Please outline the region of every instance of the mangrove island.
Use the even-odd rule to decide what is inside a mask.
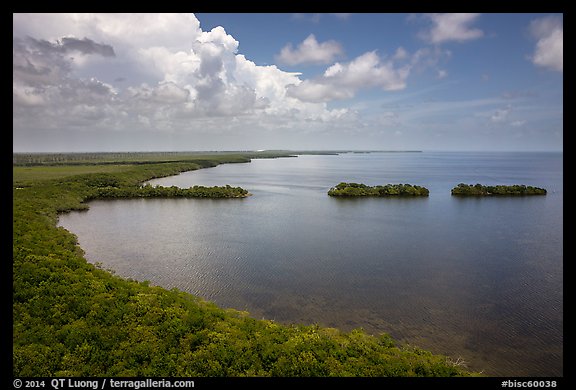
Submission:
[[[362,196],[377,197],[400,196],[429,196],[429,191],[427,188],[415,185],[407,184],[390,184],[373,186],[369,186],[359,183],[350,183],[342,182],[337,185],[328,191],[328,196],[345,197],[357,197]]]
[[[457,196],[492,196],[496,195],[503,196],[501,195],[515,196],[538,195],[546,195],[547,193],[546,189],[531,186],[521,185],[505,185],[487,186],[479,184],[471,185],[460,183],[451,190],[451,194]]]

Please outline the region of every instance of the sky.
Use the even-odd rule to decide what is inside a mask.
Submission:
[[[13,152],[167,151],[288,149],[297,150],[552,151],[563,151],[563,14],[498,13],[480,14],[441,14],[359,13],[321,14],[262,13],[166,14],[78,14],[66,13],[30,14],[14,13],[13,18]]]

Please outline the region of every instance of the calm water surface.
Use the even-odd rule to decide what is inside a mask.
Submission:
[[[561,153],[379,153],[255,160],[247,164],[229,164],[150,181],[163,186],[224,185],[242,186],[254,195],[244,199],[141,199],[90,202],[90,210],[61,215],[60,224],[77,235],[89,261],[100,262],[120,275],[190,292],[223,306],[249,311],[254,317],[271,319],[285,323],[312,323],[349,330],[360,327],[371,333],[387,332],[399,341],[465,360],[470,368],[495,376],[563,376],[563,327],[563,170]],[[431,191],[428,199],[335,199],[325,195],[328,189],[344,180],[368,184],[407,183],[425,186]],[[459,198],[450,196],[450,189],[460,182],[490,184],[527,184],[546,188],[549,195],[529,197]]]

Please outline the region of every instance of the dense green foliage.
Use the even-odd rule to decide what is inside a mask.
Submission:
[[[479,184],[471,185],[460,183],[450,191],[452,195],[461,196],[480,196],[503,195],[521,196],[528,195],[546,195],[547,193],[546,189],[523,185],[506,185],[486,186]]]
[[[223,156],[218,160],[192,160],[185,162],[129,165],[103,173],[98,165],[69,173],[48,174],[53,167],[35,167],[21,178],[16,170],[13,182],[13,375],[28,377],[51,376],[393,376],[469,376],[469,372],[448,358],[415,348],[399,346],[387,335],[371,336],[359,330],[346,333],[313,325],[283,325],[267,320],[257,320],[240,311],[222,309],[190,294],[121,278],[86,261],[74,235],[57,225],[57,213],[86,208],[85,200],[100,196],[102,191],[136,186],[149,179],[245,158]]]
[[[348,183],[342,182],[337,185],[328,191],[328,195],[332,196],[349,197],[369,196],[374,197],[405,196],[409,197],[416,196],[429,196],[429,191],[427,188],[415,185],[407,184],[393,184],[379,185],[371,187],[364,184],[354,183]]]
[[[122,187],[106,186],[98,188],[94,197],[99,198],[123,198],[146,197],[191,197],[214,198],[238,198],[245,197],[250,195],[248,191],[240,187],[222,186],[204,187],[206,186],[195,186],[185,189],[174,186],[168,187],[147,185],[138,187],[134,186],[130,187]]]

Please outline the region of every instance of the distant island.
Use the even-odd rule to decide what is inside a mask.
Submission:
[[[359,183],[350,183],[342,182],[337,185],[328,191],[328,196],[343,197],[361,197],[365,196],[372,197],[380,197],[399,196],[403,197],[422,196],[429,196],[429,191],[427,188],[415,185],[407,184],[390,184],[373,186],[369,186]]]
[[[451,190],[451,194],[455,196],[500,196],[504,195],[515,196],[538,195],[546,195],[547,193],[546,189],[531,186],[521,185],[505,185],[487,186],[479,184],[472,185],[461,183]]]

